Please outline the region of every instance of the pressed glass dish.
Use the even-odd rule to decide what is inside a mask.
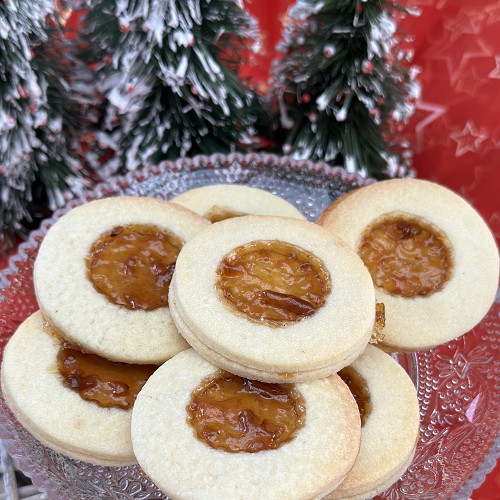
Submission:
[[[466,499],[494,466],[500,451],[498,432],[500,420],[499,354],[500,342],[499,299],[478,326],[459,339],[425,352],[393,355],[409,373],[417,388],[421,412],[421,430],[415,458],[404,476],[380,497],[392,499]],[[38,247],[49,227],[67,210],[92,199],[121,195],[152,196],[166,200],[190,188],[217,183],[235,183],[265,189],[290,201],[310,220],[314,221],[326,206],[344,193],[373,181],[324,164],[271,155],[245,154],[203,156],[168,162],[104,183],[83,197],[69,201],[66,207],[44,222],[39,230],[33,232],[28,241],[20,245],[17,254],[10,259],[8,268],[0,274],[0,355],[13,332],[26,317],[38,309],[33,289],[32,270]],[[52,498],[77,500],[101,498],[118,499],[165,498],[138,466],[120,467],[101,467],[70,459],[43,446],[17,423],[0,393],[0,437],[22,470],[32,478],[34,484]]]

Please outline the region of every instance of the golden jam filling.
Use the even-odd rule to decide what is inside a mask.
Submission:
[[[445,236],[438,230],[421,220],[404,216],[388,216],[372,225],[363,237],[358,253],[369,271],[376,286],[390,294],[409,298],[419,296],[427,296],[441,289],[451,274],[452,262],[451,250]]]
[[[188,415],[187,420],[194,430],[197,438],[213,448],[232,453],[242,452],[253,453],[264,450],[275,449],[292,439],[305,422],[305,403],[293,384],[271,384],[247,379],[224,372],[202,382],[200,386],[193,391],[190,402],[186,409]]]
[[[329,273],[320,259],[296,246],[281,241],[254,241],[236,248],[223,258],[217,269],[217,281],[216,286],[219,296],[225,302],[254,321],[264,322],[272,326],[286,325],[300,320],[315,313],[317,309],[323,306],[331,289],[331,282]]]
[[[361,425],[363,426],[371,412],[372,406],[370,395],[366,381],[355,369],[348,365],[337,373],[349,388],[358,406],[361,419]]]
[[[208,219],[213,223],[219,222],[227,219],[234,218],[246,215],[245,213],[240,212],[232,210],[223,207],[217,206],[213,206],[207,213],[204,217]]]
[[[118,226],[103,234],[92,246],[87,261],[88,275],[96,290],[105,295],[110,302],[131,309],[153,310],[168,305],[168,291],[174,270],[177,257],[184,243],[177,237],[153,225],[138,225]]]
[[[385,327],[385,304],[383,303],[376,302],[376,312],[374,325],[371,337],[369,342],[373,344],[378,344],[376,343],[382,342],[385,337],[383,330]]]
[[[132,407],[139,392],[150,376],[158,367],[154,365],[145,365],[129,364],[110,361],[97,355],[85,353],[70,346],[62,345],[57,355],[57,365],[64,385],[78,393],[82,399],[93,402],[104,408],[114,407],[122,409],[128,409]]]

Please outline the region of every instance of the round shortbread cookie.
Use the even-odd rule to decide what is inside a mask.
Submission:
[[[426,296],[406,297],[389,293],[376,285],[377,301],[385,303],[386,322],[384,331],[385,337],[379,346],[389,351],[413,351],[425,349],[447,342],[469,331],[484,317],[494,300],[498,283],[499,257],[494,238],[486,224],[480,216],[465,200],[445,187],[427,181],[411,179],[394,179],[369,185],[352,192],[333,206],[328,208],[318,221],[324,228],[343,239],[358,252],[366,232],[384,218],[401,217],[423,222],[443,234],[450,253],[451,263],[449,275],[440,289]]]
[[[291,440],[276,449],[262,450],[254,453],[242,452],[233,453],[214,448],[197,438],[187,419],[187,409],[193,391],[205,380],[218,372],[218,368],[201,357],[191,348],[177,355],[162,365],[150,378],[137,398],[132,417],[132,439],[135,454],[141,467],[166,494],[174,498],[246,499],[309,498],[320,496],[340,482],[350,469],[359,449],[360,422],[357,407],[346,385],[336,376],[295,385],[305,403],[305,423]]]
[[[403,368],[386,353],[369,344],[364,353],[349,366],[364,379],[370,397],[371,411],[361,428],[361,446],[359,454],[353,467],[340,486],[324,498],[326,499],[369,498],[388,488],[400,478],[412,461],[419,435],[419,407],[417,393],[412,381]]]
[[[284,199],[267,191],[247,186],[226,184],[215,184],[191,189],[169,200],[177,203],[211,220],[219,220],[233,216],[250,215],[269,215],[305,219],[302,213],[290,203]]]
[[[57,356],[61,342],[44,331],[42,314],[38,311],[21,324],[6,346],[1,367],[1,380],[2,392],[7,404],[20,423],[37,439],[45,445],[72,458],[106,466],[118,466],[136,463],[132,448],[130,429],[132,411],[115,408],[103,408],[94,403],[84,400],[74,391],[64,386],[57,368]]]
[[[350,497],[344,497],[336,500],[369,500],[380,494],[384,492],[400,479],[406,470],[411,465],[416,450],[416,446],[414,451],[406,463],[401,467],[401,471],[398,471],[392,478],[388,479],[385,483],[378,486],[374,489],[363,494],[357,495]]]
[[[209,225],[209,221],[182,207],[162,200],[134,197],[115,197],[93,201],[73,209],[56,222],[49,230],[42,243],[34,267],[34,285],[40,308],[46,320],[66,338],[86,351],[93,352],[111,360],[133,363],[160,363],[189,346],[178,333],[171,318],[168,307],[160,307],[153,310],[131,309],[113,303],[103,294],[97,291],[88,276],[87,259],[92,245],[105,233],[119,226],[136,225],[152,225],[173,234],[185,242],[201,229]]]
[[[242,365],[224,356],[210,348],[201,342],[197,336],[192,333],[183,321],[177,311],[175,301],[172,297],[175,296],[175,292],[171,294],[170,310],[174,321],[179,331],[193,348],[206,359],[223,369],[240,376],[273,383],[282,383],[310,381],[328,376],[337,371],[336,365],[331,365],[317,369],[297,371],[295,372],[278,372],[262,370]],[[367,345],[363,344],[358,351],[353,351],[352,356],[344,361],[348,365],[357,358],[364,350]],[[175,287],[175,280],[172,280],[172,287]]]
[[[179,330],[196,349],[210,361],[249,378],[257,378],[266,382],[308,380],[334,373],[348,364],[363,351],[371,336],[375,315],[375,302],[373,286],[370,276],[359,257],[342,241],[315,224],[304,221],[274,217],[245,216],[220,222],[203,230],[185,245],[178,258],[169,297]],[[255,321],[224,303],[216,289],[217,269],[222,259],[236,248],[254,241],[285,242],[299,248],[321,260],[331,279],[331,290],[324,302],[312,315],[287,325],[271,326],[261,321]],[[223,359],[235,364],[224,364]]]

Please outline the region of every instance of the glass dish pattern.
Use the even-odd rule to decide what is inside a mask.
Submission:
[[[394,356],[408,372],[416,384],[421,410],[421,433],[414,461],[402,478],[379,498],[392,499],[465,499],[480,485],[500,454],[500,441],[498,437],[500,393],[498,384],[500,336],[500,307],[498,298],[489,313],[477,327],[459,339],[434,349],[410,355],[398,354]],[[235,183],[261,188],[277,194],[292,202],[310,220],[315,220],[326,206],[343,194],[362,185],[373,182],[328,165],[265,154],[203,156],[168,162],[104,183],[83,197],[69,201],[66,207],[44,222],[18,250],[0,276],[0,355],[13,332],[24,319],[38,308],[33,290],[32,271],[37,251],[45,233],[55,220],[72,207],[97,198],[120,195],[139,195],[168,199],[190,188],[212,183]],[[31,477],[35,485],[52,498],[78,500],[101,498],[120,499],[143,499],[166,498],[137,466],[112,468],[95,466],[84,462],[72,460],[43,446],[16,422],[0,393],[0,437],[22,470]]]

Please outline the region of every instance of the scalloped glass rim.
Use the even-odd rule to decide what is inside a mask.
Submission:
[[[500,391],[495,386],[495,354],[500,347],[499,303],[498,299],[485,319],[471,332],[447,345],[411,356],[394,355],[409,372],[418,388],[422,419],[421,436],[415,460],[401,480],[383,494],[382,498],[446,498],[465,499],[480,485],[500,454],[499,417],[493,408],[500,402]],[[234,182],[268,189],[296,203],[310,220],[314,220],[328,203],[344,192],[375,181],[327,164],[268,154],[235,154],[226,155],[218,154],[165,162],[106,182],[81,196],[69,200],[66,206],[44,222],[9,260],[8,267],[0,273],[0,332],[4,337],[12,334],[16,325],[2,314],[16,297],[17,287],[23,287],[23,273],[28,273],[38,247],[50,225],[69,209],[92,199],[121,194],[151,195],[166,199],[191,187],[211,182]],[[5,406],[2,395],[0,399],[0,434],[9,452],[35,484],[52,498],[68,498],[68,481],[74,479],[78,484],[78,493],[71,491],[71,500],[107,495],[113,498],[158,498],[162,495],[137,467],[103,468],[68,459],[42,446],[20,427]],[[26,454],[19,448],[20,438],[35,443],[37,453]]]

